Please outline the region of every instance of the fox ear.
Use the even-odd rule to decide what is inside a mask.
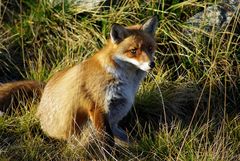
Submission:
[[[127,37],[128,33],[127,29],[126,29],[122,26],[118,24],[114,23],[116,24],[113,24],[111,28],[110,35],[112,42],[116,44],[120,43],[123,39]]]
[[[153,16],[153,17],[146,21],[142,26],[143,31],[144,31],[148,33],[153,36],[155,35],[155,32],[158,24],[158,20],[156,16]]]

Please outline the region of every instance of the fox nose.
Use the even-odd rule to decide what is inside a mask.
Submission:
[[[149,66],[150,66],[151,69],[155,67],[155,63],[154,62],[150,62]]]

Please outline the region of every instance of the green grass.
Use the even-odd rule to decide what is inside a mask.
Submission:
[[[84,12],[68,3],[53,6],[45,0],[34,1],[24,0],[20,1],[10,0],[0,1],[0,69],[1,75],[0,80],[4,82],[14,79],[30,79],[46,81],[57,71],[74,65],[91,56],[102,47],[109,36],[109,31],[112,23],[118,23],[126,25],[141,23],[152,15],[156,15],[160,18],[156,36],[158,47],[156,54],[157,67],[149,74],[140,87],[136,99],[134,107],[127,117],[121,122],[121,126],[127,130],[133,143],[129,145],[117,144],[115,152],[112,156],[105,156],[97,144],[93,143],[87,146],[81,146],[81,138],[74,138],[68,141],[53,140],[42,133],[35,115],[37,102],[20,102],[21,111],[9,116],[0,117],[0,160],[71,160],[90,159],[133,160],[233,160],[240,160],[240,120],[239,115],[240,93],[240,61],[239,10],[233,18],[230,25],[218,32],[214,31],[207,33],[208,41],[203,41],[200,36],[194,44],[184,33],[182,29],[187,28],[184,22],[190,17],[216,1],[186,1],[182,2],[162,0],[160,4],[151,1],[147,4],[136,0],[130,1],[124,1],[120,4],[103,9],[96,10],[89,12]]]

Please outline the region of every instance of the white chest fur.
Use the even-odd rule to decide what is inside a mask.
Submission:
[[[127,69],[123,70],[119,70],[108,68],[108,72],[114,76],[115,80],[111,83],[108,86],[106,90],[106,103],[105,110],[110,113],[109,114],[109,121],[112,122],[116,123],[122,119],[129,111],[134,101],[135,96],[141,80],[142,80],[145,75],[145,72],[138,69],[127,70]]]
[[[108,85],[106,91],[106,96],[105,103],[106,101],[105,109],[108,114],[108,120],[112,130],[113,134],[121,140],[128,142],[128,137],[126,133],[120,128],[118,126],[119,121],[125,116],[126,116],[128,112],[129,112],[134,101],[135,95],[139,86],[140,82],[143,78],[145,76],[145,72],[140,70],[141,69],[129,70],[115,70],[111,68],[107,68],[108,72],[114,76],[115,80]],[[127,68],[122,68],[125,69]]]

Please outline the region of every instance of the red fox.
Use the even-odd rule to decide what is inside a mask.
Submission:
[[[141,81],[145,76],[147,71],[155,67],[154,58],[154,53],[156,49],[156,43],[154,37],[158,22],[156,17],[152,17],[142,25],[137,25],[128,27],[124,27],[118,24],[113,24],[110,33],[110,38],[107,42],[104,48],[88,59],[73,67],[55,74],[47,83],[44,89],[37,111],[37,117],[40,119],[41,129],[51,137],[59,139],[66,139],[73,135],[81,132],[81,128],[89,119],[99,133],[105,133],[109,136],[108,141],[112,141],[113,135],[123,141],[128,142],[128,137],[124,130],[118,127],[118,122],[129,112],[134,101],[134,98]]]

